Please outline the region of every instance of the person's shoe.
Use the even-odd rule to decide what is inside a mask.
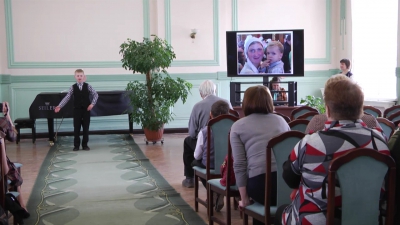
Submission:
[[[74,146],[73,151],[78,151],[79,149],[79,147],[75,147]]]
[[[91,149],[87,146],[83,147],[83,150],[89,151]]]
[[[222,196],[214,192],[213,195],[214,193],[213,199],[214,197],[214,202],[215,210],[216,212],[220,212],[221,210],[224,206],[224,196]]]
[[[194,178],[185,178],[182,182],[182,186],[188,188],[194,188]]]

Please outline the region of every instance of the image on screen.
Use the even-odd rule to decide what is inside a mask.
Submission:
[[[293,49],[291,45],[291,41],[293,36],[293,31],[280,31],[278,32],[237,32],[237,39],[238,63],[238,75],[246,75],[276,74],[293,74]]]

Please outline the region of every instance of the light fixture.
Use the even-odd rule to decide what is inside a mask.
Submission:
[[[197,29],[191,29],[190,37],[193,39],[195,39],[197,33]]]

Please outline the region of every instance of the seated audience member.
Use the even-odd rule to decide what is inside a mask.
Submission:
[[[340,70],[342,71],[341,74],[342,74],[352,79],[353,79],[353,75],[350,70],[350,68],[351,64],[349,59],[343,59],[341,60],[340,61]]]
[[[364,95],[359,85],[349,79],[344,79],[331,82],[328,81],[324,91],[326,112],[328,120],[325,125],[325,129],[304,137],[294,148],[288,159],[283,165],[283,177],[288,186],[297,190],[292,198],[293,202],[289,205],[279,206],[274,224],[326,224],[326,214],[327,204],[326,197],[328,193],[328,189],[321,191],[321,187],[327,187],[328,168],[331,162],[334,158],[360,146],[377,150],[383,154],[389,154],[388,146],[381,130],[367,128],[364,122],[359,119],[363,113],[363,109]],[[318,164],[324,168],[314,167]],[[318,152],[318,157],[315,156],[315,152]],[[336,197],[341,196],[337,192]]]
[[[271,91],[285,91],[285,89],[280,87],[280,83],[281,81],[279,77],[273,77],[269,84],[269,87]],[[273,100],[278,101],[287,101],[287,96],[286,92],[272,92]]]
[[[230,134],[230,140],[232,149],[232,153],[234,161],[233,166],[236,179],[236,183],[239,189],[241,200],[239,206],[244,207],[251,204],[251,199],[261,204],[264,204],[265,175],[266,171],[266,146],[271,138],[282,133],[291,130],[286,121],[280,116],[273,113],[274,109],[272,98],[269,90],[267,87],[259,85],[250,87],[245,91],[242,106],[245,117],[241,118],[233,124]],[[272,156],[272,163],[271,167],[273,184],[272,191],[271,205],[276,205],[276,165],[275,158]],[[263,223],[257,220],[253,220],[253,224]]]
[[[325,128],[325,124],[328,119],[327,115],[325,114],[318,114],[320,115],[315,115],[310,121],[306,128],[305,133],[307,134],[322,130]],[[374,127],[381,129],[381,127],[375,117],[366,114],[362,114],[361,119],[369,128],[376,128]],[[326,83],[325,86],[329,85],[331,82],[335,82],[341,80],[349,80],[349,78],[344,75],[340,74],[332,76]]]
[[[186,178],[182,182],[182,186],[189,188],[194,188],[194,173],[193,169],[191,165],[194,159],[194,153],[197,141],[198,134],[203,127],[207,125],[210,117],[211,106],[217,101],[222,100],[228,103],[230,109],[232,109],[231,104],[226,100],[215,96],[216,88],[215,84],[211,80],[206,80],[200,85],[199,90],[202,100],[194,105],[189,120],[188,126],[189,132],[189,136],[185,138],[184,143],[183,159],[184,167],[184,174]]]
[[[23,181],[18,171],[15,167],[13,163],[9,159],[6,154],[5,139],[11,142],[15,142],[16,138],[17,131],[16,131],[10,116],[10,108],[8,102],[3,102],[3,106],[2,110],[3,110],[4,117],[0,118],[0,140],[2,159],[2,168],[7,176],[7,178],[12,182],[8,185],[11,187],[16,187],[17,192],[21,193],[21,187]],[[21,206],[25,211],[19,216],[23,217],[18,219],[29,218],[29,214],[26,208],[25,203],[22,197],[22,193],[17,198]]]
[[[396,164],[396,183],[395,188],[396,186],[395,197],[395,211],[394,224],[400,224],[400,134],[399,130],[400,124],[398,124],[398,127],[394,133],[390,138],[388,142],[390,153],[393,159],[395,160]]]
[[[198,134],[197,142],[194,154],[194,159],[191,166],[197,166],[202,168],[206,168],[207,160],[207,144],[208,140],[207,135],[207,126],[204,126]],[[211,118],[214,118],[220,115],[229,114],[229,105],[226,101],[220,100],[212,104],[210,115]],[[210,144],[210,168],[213,169],[215,168],[214,161],[214,146],[212,141]],[[217,206],[216,211],[220,211],[224,204],[223,197],[217,196],[213,199],[217,202],[218,208]],[[206,179],[200,178],[201,182],[206,189]]]

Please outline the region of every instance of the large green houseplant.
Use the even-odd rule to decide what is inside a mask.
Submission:
[[[325,106],[324,102],[322,98],[313,96],[312,95],[308,95],[304,98],[306,99],[301,98],[300,104],[304,104],[308,106],[312,107],[318,110],[320,114],[324,114],[325,112]]]
[[[131,121],[141,125],[143,129],[153,131],[163,130],[163,125],[173,120],[173,115],[170,110],[180,98],[184,104],[192,87],[192,84],[180,78],[174,79],[169,76],[166,70],[176,56],[171,45],[166,41],[161,39],[155,35],[150,38],[143,38],[142,42],[129,39],[120,45],[120,50],[122,65],[124,69],[137,73],[145,74],[146,79],[145,82],[131,81],[127,84],[126,91],[128,91],[131,105],[133,109],[131,119]],[[153,142],[158,140],[149,140]]]

